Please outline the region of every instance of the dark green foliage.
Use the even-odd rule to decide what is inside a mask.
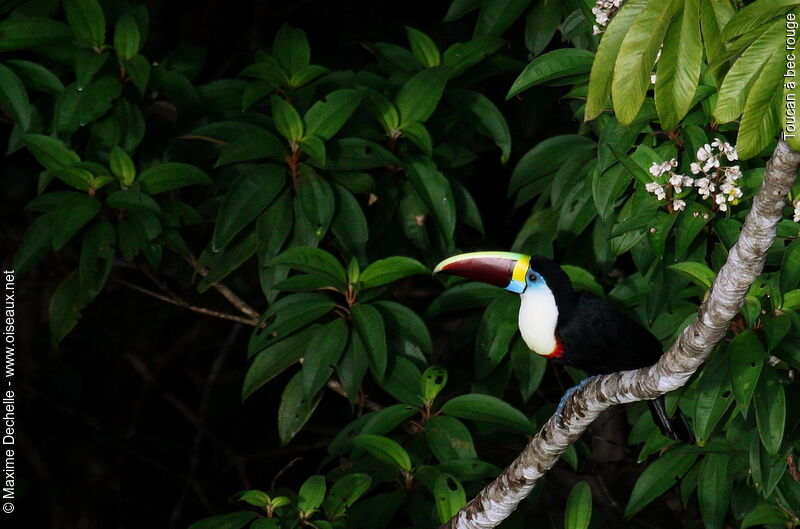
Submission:
[[[154,282],[162,299],[188,308],[163,278],[180,276],[194,299],[215,287],[230,300],[229,282],[249,306],[221,316],[251,326],[247,371],[239,373],[242,400],[277,385],[277,437],[289,446],[326,400],[351,406],[315,475],[289,489],[244,491],[234,498],[244,510],[200,520],[191,529],[291,527],[433,527],[451,518],[535,434],[576,372],[552,366],[530,352],[517,333],[518,298],[488,285],[459,282],[441,284],[428,276],[435,263],[463,249],[504,249],[556,257],[578,289],[593,292],[650,327],[666,347],[688,323],[725,260],[763,175],[764,158],[781,123],[774,109],[784,14],[797,3],[758,0],[738,11],[723,0],[629,0],[600,37],[592,34],[591,1],[455,0],[441,17],[466,29],[454,43],[406,26],[406,42],[368,43],[375,59],[364,67],[337,71],[313,63],[314,52],[303,29],[284,25],[235,78],[199,82],[203,51],[183,46],[161,56],[148,45],[149,15],[143,3],[65,0],[60,10],[33,17],[20,5],[0,25],[0,105],[9,124],[7,155],[22,158],[37,190],[26,205],[32,219],[13,261],[18,274],[47,264],[53,253],[69,267],[50,296],[50,331],[57,347],[111,280],[130,285],[130,276]],[[798,403],[793,385],[800,368],[800,227],[789,219],[781,224],[764,273],[752,288],[726,339],[684,391],[669,398],[690,417],[699,446],[677,446],[659,434],[641,407],[628,408],[632,454],[651,461],[618,499],[625,506],[593,514],[607,526],[636,525],[641,510],[675,508],[677,495],[658,505],[661,495],[679,490],[683,512],[674,519],[712,527],[798,524],[800,488],[785,463],[797,449]],[[740,196],[722,203],[702,199],[690,185],[678,192],[652,166],[675,159],[671,171],[690,176],[699,149],[715,139],[738,144],[742,162],[719,156],[724,164],[741,166]],[[565,509],[547,507],[537,493],[521,510],[571,529],[588,528],[600,485],[571,478],[558,484]],[[515,112],[524,107],[523,121],[540,119],[533,90],[540,85],[561,88],[565,108],[579,123],[535,143],[519,132]],[[586,440],[568,450],[560,471],[587,475],[600,467]],[[496,212],[482,209],[487,182],[509,195]],[[496,159],[514,164],[490,175],[471,168]],[[655,181],[671,194],[665,203],[646,189]],[[502,97],[533,104],[511,107]]]

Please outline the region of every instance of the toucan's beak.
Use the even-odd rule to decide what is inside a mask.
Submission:
[[[530,262],[530,257],[522,254],[506,252],[473,252],[450,257],[437,265],[433,272],[434,274],[443,273],[451,274],[483,282],[504,288],[512,292],[521,293],[525,290],[526,283],[525,278]]]

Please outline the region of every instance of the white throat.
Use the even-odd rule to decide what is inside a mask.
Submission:
[[[521,295],[521,302],[518,321],[522,337],[528,347],[538,355],[551,355],[556,349],[556,340],[555,333],[558,315],[558,309],[552,292],[544,285],[531,285]]]

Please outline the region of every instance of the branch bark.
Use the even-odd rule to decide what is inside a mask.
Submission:
[[[699,308],[697,317],[683,332],[656,364],[648,368],[605,375],[593,379],[582,389],[575,391],[564,407],[561,423],[553,415],[521,453],[499,477],[485,488],[442,528],[488,529],[498,526],[531,491],[537,482],[556,462],[569,445],[575,442],[600,413],[613,405],[651,399],[682,387],[706,359],[726,333],[731,321],[737,313],[751,285],[763,269],[767,253],[775,238],[777,224],[781,220],[788,193],[794,183],[800,160],[800,153],[792,151],[782,139],[767,165],[763,182],[744,223],[739,239],[729,252],[728,259],[713,283],[706,300]]]

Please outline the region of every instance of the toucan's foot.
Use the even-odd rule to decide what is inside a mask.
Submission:
[[[584,379],[577,385],[568,389],[563,396],[560,401],[557,408],[556,413],[557,419],[559,426],[563,427],[563,411],[566,404],[569,399],[573,393],[577,390],[581,389],[587,385],[592,379],[596,378],[600,375],[594,375]]]

